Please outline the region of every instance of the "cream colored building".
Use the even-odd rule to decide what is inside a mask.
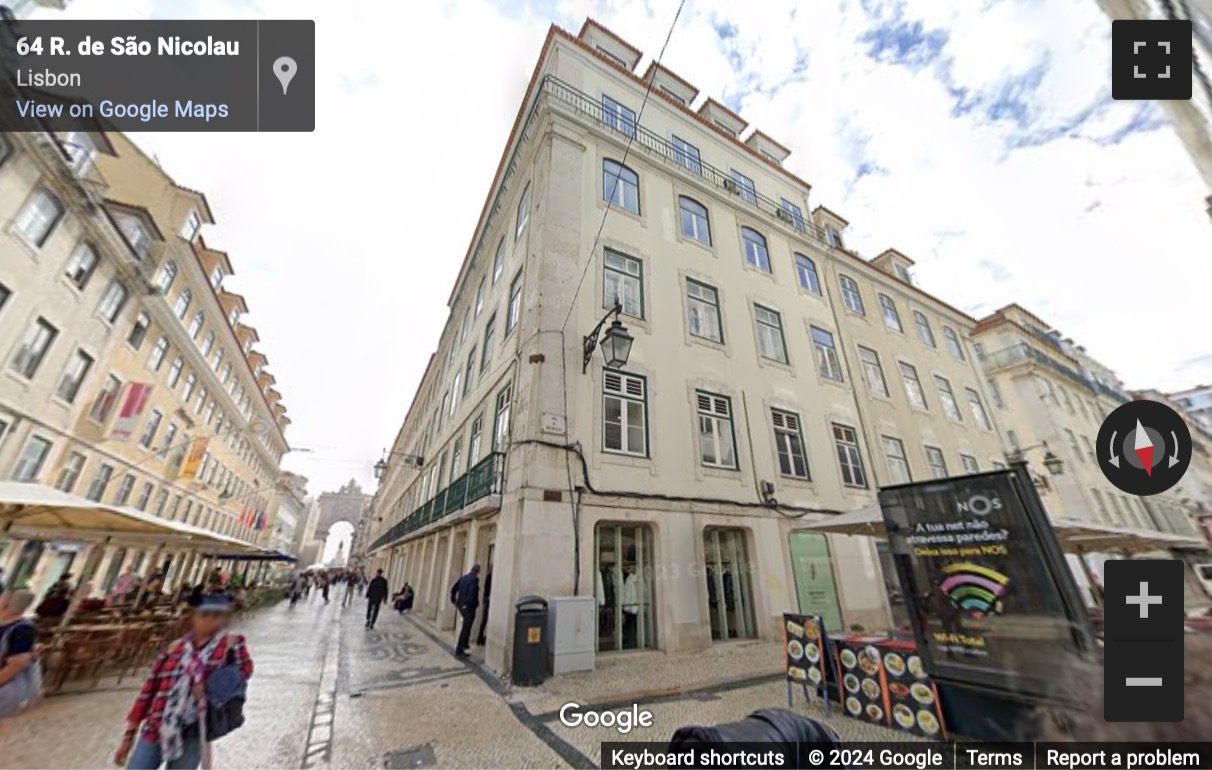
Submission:
[[[477,561],[493,574],[486,661],[497,671],[509,668],[513,603],[522,595],[598,597],[598,652],[626,649],[694,650],[735,638],[778,638],[781,612],[798,610],[823,614],[831,627],[887,628],[892,622],[879,551],[872,540],[809,533],[804,527],[828,515],[873,506],[878,486],[993,467],[1005,460],[975,358],[965,340],[976,321],[912,285],[909,257],[890,249],[869,261],[844,247],[846,220],[810,199],[810,186],[782,166],[790,151],[667,69],[639,65],[641,53],[591,21],[574,37],[555,27],[549,33],[451,296],[449,320],[398,435],[375,501],[371,560],[417,588],[418,610],[453,630],[454,612],[446,598],[451,582]],[[609,371],[596,351],[582,372],[582,339],[619,299],[634,344],[624,369]]]
[[[257,331],[241,321],[245,299],[223,287],[233,268],[226,254],[207,245],[199,231],[213,219],[204,195],[179,185],[123,134],[77,133],[64,136],[31,133],[0,135],[0,472],[5,478],[53,486],[68,494],[140,510],[253,543],[276,506],[280,459],[288,449],[283,433],[289,422],[262,353],[255,349]],[[39,564],[34,578],[41,585],[73,562],[73,544],[9,542],[0,562],[11,579]],[[172,555],[157,548],[142,550],[108,548],[96,572],[96,590],[105,590],[125,568],[158,566]],[[201,449],[196,470],[184,463],[189,448]]]

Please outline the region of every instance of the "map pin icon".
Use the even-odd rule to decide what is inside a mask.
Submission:
[[[289,84],[297,72],[297,65],[294,58],[284,56],[277,59],[272,65],[274,73],[282,85],[284,95],[286,94]]]

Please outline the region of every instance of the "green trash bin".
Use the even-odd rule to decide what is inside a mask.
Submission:
[[[513,645],[511,680],[515,686],[535,686],[542,683],[547,677],[547,655],[550,643],[547,638],[548,602],[539,596],[529,595],[520,598],[515,605],[515,627]]]

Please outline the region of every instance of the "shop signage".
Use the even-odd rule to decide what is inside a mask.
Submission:
[[[1075,655],[1083,649],[1087,623],[1061,551],[1033,487],[1018,471],[1009,470],[881,489],[880,504],[919,648],[929,674],[934,678],[1023,693],[1049,694],[1049,685],[1061,681]]]

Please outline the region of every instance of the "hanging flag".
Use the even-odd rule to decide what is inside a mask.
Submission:
[[[124,386],[125,390],[120,401],[120,408],[111,430],[110,439],[117,440],[127,440],[132,437],[137,424],[146,406],[153,388],[153,384],[147,383],[130,382]]]
[[[180,479],[194,479],[197,475],[207,451],[209,440],[208,436],[192,439],[180,470]]]

